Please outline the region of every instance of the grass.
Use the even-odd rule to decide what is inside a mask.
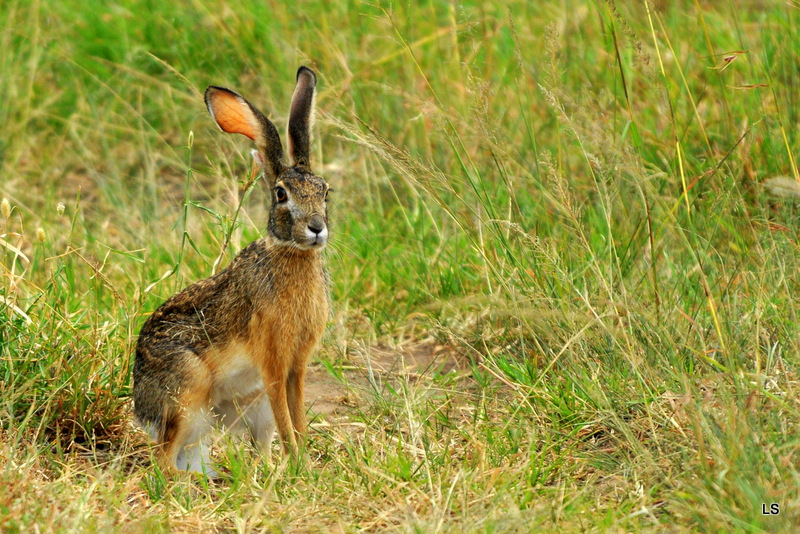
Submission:
[[[800,516],[798,272],[798,196],[772,196],[764,185],[781,176],[797,179],[800,38],[797,3],[595,2],[330,3],[313,0],[291,7],[248,1],[175,5],[153,2],[6,2],[0,8],[0,196],[6,199],[0,218],[0,526],[5,531],[461,531],[791,531]],[[234,88],[262,107],[283,130],[295,70],[300,63],[315,67],[320,77],[314,168],[332,184],[333,239],[328,254],[335,311],[311,373],[335,397],[336,411],[315,408],[307,457],[297,465],[255,455],[235,439],[221,434],[213,452],[227,477],[214,483],[161,473],[151,462],[147,440],[131,420],[131,357],[143,318],[175,291],[203,277],[264,231],[267,201],[259,183],[245,196],[252,169],[246,142],[217,133],[203,108],[201,92],[209,83]],[[780,515],[762,515],[762,504],[778,503]]]

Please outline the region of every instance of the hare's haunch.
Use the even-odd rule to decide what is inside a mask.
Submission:
[[[288,123],[288,152],[290,163],[286,162],[277,129],[272,122],[242,96],[227,89],[211,86],[206,90],[205,101],[212,118],[224,132],[244,134],[256,143],[258,160],[264,171],[272,196],[266,237],[246,246],[224,271],[198,282],[171,297],[148,318],[139,333],[133,374],[135,413],[158,446],[158,457],[165,467],[213,473],[209,466],[205,437],[218,420],[229,428],[247,429],[255,442],[267,448],[277,427],[285,451],[295,455],[306,431],[304,383],[307,362],[321,339],[329,313],[328,278],[321,253],[328,240],[327,183],[310,170],[310,147],[316,76],[309,68],[299,67]]]

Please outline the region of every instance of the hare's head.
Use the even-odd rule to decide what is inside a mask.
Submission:
[[[258,150],[255,154],[264,171],[272,196],[272,204],[269,217],[268,232],[276,242],[305,250],[320,249],[327,243],[328,235],[327,195],[329,187],[323,179],[313,174],[310,165],[310,146],[316,78],[314,72],[306,67],[300,67],[297,73],[296,86],[291,104],[288,125],[288,149],[290,164],[286,164],[279,135],[275,125],[253,105],[240,95],[227,89],[211,86],[205,91],[205,101],[212,118],[224,132],[243,134],[254,141]]]

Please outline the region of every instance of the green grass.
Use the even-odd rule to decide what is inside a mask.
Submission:
[[[790,531],[800,518],[800,408],[798,404],[800,220],[797,197],[770,196],[762,182],[782,175],[800,180],[797,169],[800,66],[800,7],[794,2],[525,2],[331,3],[313,0],[290,7],[254,1],[167,3],[42,2],[0,1],[0,196],[9,201],[0,221],[0,523],[2,531],[420,531]],[[328,255],[335,311],[314,366],[348,398],[339,413],[314,419],[307,458],[297,466],[258,456],[236,440],[221,434],[213,452],[227,477],[214,483],[160,473],[131,417],[131,364],[136,335],[145,317],[176,290],[210,274],[220,253],[225,264],[244,244],[263,234],[267,213],[261,184],[243,198],[251,170],[247,143],[219,133],[207,116],[200,94],[208,84],[230,86],[263,108],[283,131],[295,70],[300,63],[313,66],[320,76],[314,169],[332,184],[332,240]],[[388,372],[373,361],[387,349],[400,354],[436,352],[458,368]],[[762,503],[779,503],[780,516],[762,516]]]

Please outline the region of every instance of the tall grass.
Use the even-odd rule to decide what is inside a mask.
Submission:
[[[4,530],[257,530],[531,531],[536,530],[791,530],[798,517],[797,397],[798,311],[797,198],[769,195],[762,183],[780,175],[800,180],[797,169],[798,8],[793,4],[676,2],[647,4],[573,2],[508,2],[431,4],[306,2],[293,8],[246,1],[191,5],[6,2],[0,8],[0,148],[1,196],[9,200],[0,220],[0,422],[0,524]],[[130,416],[130,362],[136,335],[143,319],[174,291],[212,273],[220,256],[224,265],[244,243],[263,234],[266,196],[253,179],[246,143],[217,133],[203,110],[201,92],[207,84],[230,85],[266,110],[281,130],[298,64],[313,65],[321,76],[314,168],[332,183],[333,240],[328,254],[335,313],[318,359],[320,371],[339,381],[350,408],[314,420],[308,458],[298,466],[258,457],[234,439],[222,435],[214,453],[227,478],[217,484],[159,472]],[[459,366],[450,374],[430,367],[385,374],[374,365],[387,346],[404,357],[434,351]],[[762,515],[762,504],[779,503],[781,515]]]

